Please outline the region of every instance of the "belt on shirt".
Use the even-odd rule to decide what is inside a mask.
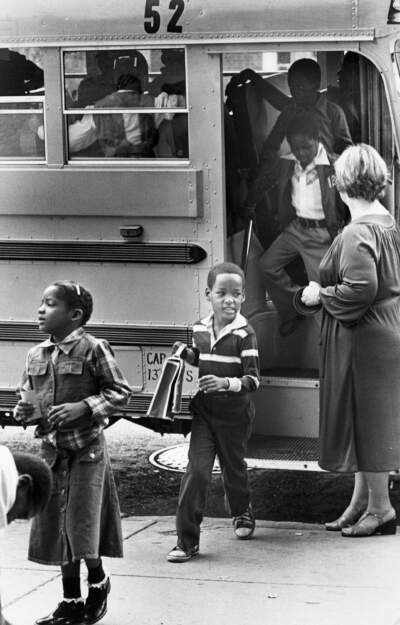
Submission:
[[[327,226],[327,224],[326,219],[318,220],[310,219],[308,218],[296,217],[296,221],[302,226],[305,228],[322,228]]]

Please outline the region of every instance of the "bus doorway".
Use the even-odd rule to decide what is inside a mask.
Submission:
[[[292,64],[306,58],[318,63],[321,73],[319,104],[329,119],[330,110],[340,109],[352,143],[363,142],[373,145],[384,158],[395,182],[395,152],[394,135],[385,88],[379,68],[367,58],[354,50],[320,50],[272,51],[268,48],[264,51],[223,54],[226,177],[227,245],[229,258],[240,263],[246,217],[245,208],[252,182],[263,165],[263,147],[283,110],[294,105],[288,82],[288,71]],[[272,294],[266,289],[260,259],[279,235],[277,193],[278,179],[271,185],[269,181],[257,202],[255,214],[255,233],[252,239],[247,267],[247,299],[243,311],[256,331],[259,345],[262,382],[255,399],[257,408],[255,427],[255,453],[259,454],[263,448],[271,460],[276,455],[277,463],[283,456],[289,461],[300,457],[307,462],[292,468],[309,468],[317,457],[319,384],[319,340],[320,314],[307,317],[289,334],[281,333],[282,323]],[[285,267],[294,289],[308,283],[308,276],[300,256]],[[292,158],[289,145],[285,138],[276,154],[276,159]],[[327,152],[341,152],[346,146],[332,143],[323,145]],[[393,187],[385,200],[388,209],[394,214]],[[331,131],[333,139],[336,131],[332,121]]]

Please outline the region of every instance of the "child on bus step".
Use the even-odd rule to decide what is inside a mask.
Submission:
[[[250,502],[245,454],[254,414],[254,406],[248,395],[259,387],[258,350],[254,331],[239,311],[245,298],[245,278],[242,269],[233,263],[219,263],[208,272],[206,295],[212,306],[212,314],[193,325],[193,345],[184,349],[181,356],[189,363],[199,367],[199,390],[191,402],[193,418],[189,451],[189,463],[181,484],[176,520],[178,541],[176,547],[169,552],[167,559],[171,562],[185,562],[199,553],[200,526],[203,516],[208,488],[216,455],[220,461],[225,491],[233,519],[234,531],[238,539],[247,539],[254,533],[255,523]],[[174,343],[175,350],[181,343]]]
[[[276,186],[276,216],[281,232],[261,257],[260,264],[264,277],[266,288],[279,313],[280,319],[280,335],[287,336],[294,332],[304,318],[296,313],[293,303],[293,295],[300,287],[293,282],[286,270],[288,264],[298,258],[302,258],[309,281],[319,281],[319,265],[334,238],[349,218],[348,210],[341,200],[335,185],[334,156],[328,153],[320,140],[320,126],[314,115],[306,112],[292,118],[286,130],[286,135],[291,152],[277,160],[274,170],[261,170],[247,198],[247,211],[251,214],[259,197]]]
[[[35,420],[33,403],[20,399],[14,410],[14,417],[23,423],[38,422],[35,435],[42,439],[42,456],[52,469],[54,481],[52,496],[47,506],[32,522],[28,559],[42,564],[61,565],[64,598],[50,615],[36,621],[37,625],[71,625],[79,623],[95,623],[103,617],[107,609],[107,595],[110,590],[110,580],[103,570],[101,556],[123,557],[119,504],[108,456],[103,431],[109,417],[126,404],[131,390],[116,363],[112,350],[106,341],[97,339],[84,331],[83,327],[92,314],[92,295],[82,286],[70,280],[52,283],[46,288],[38,311],[39,329],[50,334],[49,338],[29,351],[20,389],[21,396],[28,390],[33,390],[37,397],[41,415]],[[85,603],[81,595],[80,582],[80,559],[85,559],[88,570],[89,592]]]

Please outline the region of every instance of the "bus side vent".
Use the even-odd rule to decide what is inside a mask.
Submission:
[[[105,339],[114,345],[150,346],[154,345],[159,346],[169,346],[176,341],[187,343],[191,344],[191,331],[188,327],[182,326],[135,326],[125,325],[121,326],[115,325],[99,325],[91,324],[86,326],[86,330],[98,338]],[[4,321],[0,321],[0,341],[19,341],[36,342],[44,340],[45,335],[39,331],[36,323]]]
[[[124,412],[142,413],[146,413],[149,407],[152,396],[150,395],[137,394],[137,395],[134,394],[130,399],[127,407]],[[182,397],[182,405],[181,414],[188,415],[190,414],[189,405],[190,401],[190,397]]]
[[[0,389],[0,421],[0,425],[6,425],[13,422],[11,414],[8,419],[3,415],[1,413],[11,412],[18,399],[15,390],[11,389]],[[123,409],[123,414],[145,414],[150,404],[152,395],[133,395],[130,399],[127,408]],[[189,406],[190,397],[182,397],[182,407],[181,414],[187,417],[190,413]]]
[[[155,243],[139,242],[135,243],[117,242],[79,241],[43,241],[21,240],[0,240],[0,260],[58,261],[116,263],[143,263],[194,264],[203,260],[207,255],[206,251],[198,245],[187,243]]]

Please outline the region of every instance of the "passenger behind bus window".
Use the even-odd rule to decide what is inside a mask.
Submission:
[[[184,50],[180,49],[162,49],[161,60],[162,64],[160,75],[155,77],[149,85],[149,93],[155,97],[159,95],[167,87],[179,83],[185,84],[186,77],[185,74],[185,59]]]
[[[352,144],[351,136],[344,112],[339,105],[328,100],[326,94],[320,92],[321,72],[320,66],[315,60],[308,58],[296,60],[290,67],[288,73],[288,84],[292,98],[280,93],[276,88],[272,87],[254,72],[250,70],[245,70],[239,75],[238,80],[251,80],[258,89],[262,88],[264,97],[279,109],[284,103],[284,99],[287,99],[287,104],[283,109],[264,144],[262,152],[262,160],[269,160],[272,164],[285,138],[287,128],[292,118],[299,113],[306,111],[314,115],[319,124],[321,141],[328,152],[340,154],[346,147]]]
[[[291,149],[291,153],[280,158],[273,173],[268,170],[257,178],[253,187],[253,202],[257,201],[257,194],[261,194],[276,184],[277,188],[278,221],[281,229],[281,233],[262,256],[260,262],[267,290],[278,311],[280,318],[280,334],[285,337],[295,331],[300,322],[304,317],[297,315],[292,303],[294,294],[300,287],[293,284],[286,270],[289,263],[300,257],[304,263],[308,279],[312,281],[319,281],[319,264],[337,233],[346,221],[347,214],[335,188],[333,163],[334,159],[326,150],[319,138],[319,129],[315,116],[310,113],[303,113],[291,119],[286,130],[287,139]]]
[[[116,90],[119,78],[124,74],[129,73],[138,77],[141,82],[143,94],[147,92],[148,74],[148,64],[144,55],[137,50],[128,49],[126,50],[99,50],[96,54],[96,63],[98,70],[95,74],[90,74],[79,84],[78,93],[77,104],[80,109],[94,104]],[[149,102],[144,105],[153,105]]]
[[[154,157],[153,148],[158,138],[158,134],[155,127],[153,114],[137,113],[119,113],[115,114],[94,115],[94,120],[97,130],[97,137],[105,157]],[[129,108],[146,106],[143,101],[143,97],[148,99],[148,95],[143,95],[140,79],[132,74],[122,74],[118,80],[117,91],[96,102],[95,108]]]
[[[2,48],[0,51],[0,96],[16,96],[25,95],[44,86],[44,74],[42,69],[23,55],[7,48]]]
[[[98,101],[114,91],[116,86],[114,75],[114,51],[99,50],[96,54],[96,61],[98,69],[98,74],[90,75],[83,79],[78,88],[77,101],[78,108],[85,108],[90,105],[94,105]]]
[[[142,106],[153,106],[154,102],[153,98],[149,94],[148,90],[149,80],[149,70],[148,63],[145,56],[139,50],[121,50],[115,51],[114,68],[114,77],[115,85],[117,85],[120,78],[123,74],[130,74],[135,76],[140,80],[142,91]]]
[[[188,158],[188,130],[187,117],[186,113],[166,113],[155,113],[155,124],[158,129],[159,137],[158,142],[154,149],[155,155],[160,158]],[[174,108],[185,107],[186,103],[185,88],[185,82],[181,81],[174,84],[163,84],[162,91],[155,99],[155,108]]]
[[[44,146],[35,133],[31,129],[29,116],[18,114],[18,108],[26,108],[26,104],[22,102],[8,103],[7,108],[17,109],[15,114],[11,113],[0,115],[0,158],[28,156],[44,156]],[[23,55],[7,48],[1,48],[0,53],[0,97],[28,96],[31,91],[39,89],[44,86],[44,77],[43,70]],[[31,116],[43,123],[42,113]]]
[[[68,141],[70,153],[81,156],[94,157],[123,157],[127,158],[136,157],[154,157],[153,147],[159,137],[154,124],[154,115],[142,113],[113,113],[101,115],[92,114],[94,108],[131,108],[149,106],[145,102],[150,96],[142,93],[139,79],[133,75],[127,74],[119,78],[117,91],[97,102],[90,108],[91,112],[82,116],[82,119],[75,122],[68,127]]]

